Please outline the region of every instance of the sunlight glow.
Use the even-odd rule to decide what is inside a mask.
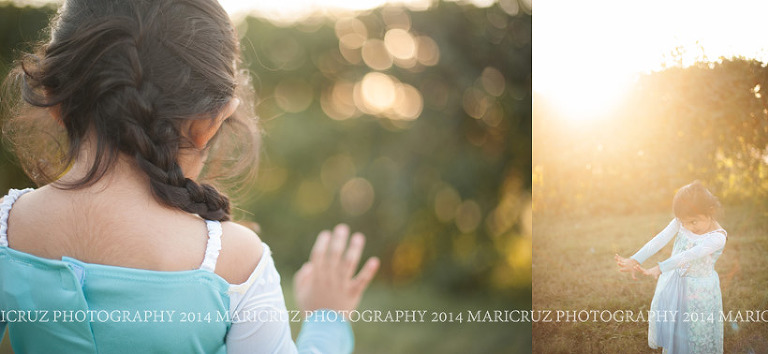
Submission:
[[[299,21],[313,15],[323,15],[335,17],[342,17],[351,13],[368,10],[388,4],[401,5],[415,11],[424,11],[435,5],[439,0],[289,0],[273,1],[233,0],[219,0],[227,12],[236,17],[253,12],[259,16],[267,18],[277,23],[290,23]],[[522,10],[518,0],[501,0],[498,5],[506,12],[513,16],[521,10],[530,12],[531,6],[531,0],[521,0]],[[498,0],[443,0],[469,4],[483,8],[493,6]],[[409,29],[402,27],[392,27],[397,28]]]
[[[399,28],[387,31],[384,38],[384,42],[387,49],[396,59],[408,60],[414,57],[416,52],[416,45],[414,39],[408,31]]]
[[[605,0],[586,2],[563,0],[552,0],[537,3],[537,20],[533,22],[533,90],[555,104],[560,111],[576,121],[604,117],[615,107],[639,74],[674,65],[686,66],[701,60],[716,60],[721,57],[744,56],[764,61],[768,60],[762,26],[764,14],[768,12],[768,2],[737,0],[726,2],[710,0],[685,0],[679,1],[651,0],[640,2],[628,2]]]
[[[274,23],[288,25],[317,15],[338,18],[352,15],[357,12],[373,9],[387,4],[403,6],[413,11],[425,11],[441,0],[284,0],[271,2],[267,1],[239,0],[218,0],[221,5],[231,16],[237,20],[251,14],[268,19]],[[531,0],[442,0],[469,4],[479,7],[490,7],[498,1],[500,7],[513,17],[521,10],[531,13]],[[23,6],[42,6],[49,3],[60,4],[65,0],[10,0],[9,2]],[[392,26],[387,22],[388,27],[408,29],[410,23],[405,27]],[[522,10],[518,1],[523,4]]]
[[[263,1],[257,2],[250,0],[219,0],[227,12],[236,17],[251,13],[268,19],[276,23],[290,24],[314,15],[321,15],[337,17],[347,16],[355,12],[367,10],[382,6],[386,4],[400,4],[414,10],[425,10],[433,5],[433,0],[401,0],[397,1],[381,0],[299,0]]]
[[[367,28],[363,22],[356,18],[345,18],[338,20],[335,24],[335,31],[336,35],[339,39],[341,45],[350,49],[360,49],[368,38],[368,33]]]
[[[379,113],[390,107],[395,102],[395,82],[391,76],[377,72],[370,72],[363,77],[360,88],[362,95],[364,108],[367,108],[375,113]]]

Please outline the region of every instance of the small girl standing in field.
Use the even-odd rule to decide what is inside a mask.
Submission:
[[[252,230],[230,221],[230,199],[200,178],[203,167],[231,178],[231,168],[241,162],[252,168],[258,145],[258,132],[249,122],[250,84],[239,69],[238,38],[228,16],[216,0],[66,0],[50,28],[50,41],[22,58],[8,80],[10,92],[21,92],[21,100],[9,110],[17,123],[4,126],[29,176],[43,185],[37,189],[11,190],[0,202],[0,337],[7,326],[12,348],[17,353],[73,352],[78,353],[294,353],[345,353],[353,351],[352,330],[343,315],[356,308],[379,263],[371,257],[356,276],[365,238],[343,224],[319,234],[309,259],[295,277],[296,303],[307,317],[295,345],[288,322],[302,317],[288,314],[270,249]],[[48,149],[49,154],[37,154],[33,147]],[[209,155],[223,157],[210,163]],[[31,140],[25,147],[18,139]]]
[[[673,200],[674,218],[668,226],[628,259],[615,254],[615,259],[620,271],[625,272],[640,272],[658,279],[650,310],[648,341],[652,349],[663,348],[664,353],[723,353],[723,324],[721,320],[722,302],[719,278],[714,266],[726,243],[727,233],[714,218],[721,208],[718,199],[699,182],[695,181],[679,189]],[[664,247],[674,237],[675,241],[671,257],[648,269],[641,268],[640,264]]]

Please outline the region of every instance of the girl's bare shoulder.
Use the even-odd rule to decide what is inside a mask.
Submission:
[[[254,231],[247,227],[235,222],[228,221],[222,223],[222,245],[215,272],[231,284],[240,284],[246,282],[261,260],[264,251],[262,241]]]

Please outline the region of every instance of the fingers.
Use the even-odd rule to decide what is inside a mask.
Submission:
[[[326,253],[331,237],[330,231],[324,230],[318,236],[312,249],[310,256],[310,262],[318,269],[322,267],[325,263]]]
[[[368,259],[361,270],[356,277],[352,280],[352,284],[351,291],[356,294],[362,293],[372,280],[380,265],[379,258],[373,257]]]
[[[340,261],[342,254],[345,250],[349,233],[349,227],[345,224],[338,224],[333,231],[333,235],[330,242],[328,260],[329,266],[333,268],[337,267]]]
[[[645,275],[652,275],[650,271],[644,268],[639,265],[635,265],[633,268],[634,271],[638,271],[644,274]],[[634,275],[634,272],[633,273]]]
[[[308,263],[304,263],[297,273],[296,276],[298,278],[304,278],[312,273],[312,268],[313,268],[312,264],[307,262]]]
[[[316,268],[341,269],[341,274],[346,275],[347,279],[351,278],[359,262],[364,244],[364,236],[360,233],[355,233],[348,249],[345,254],[345,249],[347,249],[347,241],[349,237],[349,226],[345,224],[338,224],[332,231],[324,230],[319,234],[311,252],[310,261]]]
[[[342,272],[344,279],[349,279],[353,276],[361,257],[362,253],[365,243],[365,238],[362,233],[356,232],[358,233],[353,234],[350,240],[349,247],[345,255],[344,260]]]
[[[361,258],[365,242],[365,236],[361,233],[357,232],[349,238],[349,227],[345,224],[339,224],[331,231],[324,230],[319,234],[311,252],[309,263],[302,267],[297,274],[299,281],[303,275],[313,269],[317,270],[322,273],[334,273],[342,276],[345,281],[351,280],[352,291],[362,292],[368,285],[381,265],[379,259],[375,257],[369,259],[356,276],[352,278]],[[348,249],[346,242],[350,238]]]
[[[312,267],[311,263],[304,263],[304,264],[297,272],[294,277],[294,284],[300,284],[304,282],[311,273],[311,269]]]
[[[630,264],[629,260],[616,254],[615,253],[614,258],[618,266],[621,267],[625,268],[626,267]]]
[[[622,272],[630,272],[633,279],[636,280],[637,280],[636,274],[635,274],[637,270],[633,267],[620,266],[619,271]]]

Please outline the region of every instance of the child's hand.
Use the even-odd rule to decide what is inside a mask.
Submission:
[[[338,224],[332,232],[325,230],[319,234],[312,249],[309,262],[305,263],[294,277],[294,291],[298,306],[303,311],[312,311],[320,309],[327,309],[339,311],[353,311],[359,303],[363,292],[369,284],[379,267],[379,260],[375,257],[368,259],[357,276],[353,277],[360,260],[365,241],[364,234],[356,233],[352,236],[347,249],[347,241],[349,234],[349,227],[344,224]]]
[[[643,268],[639,265],[635,265],[635,270],[639,271],[644,274],[649,276],[653,276],[654,278],[655,279],[659,279],[658,278],[661,273],[659,266],[656,266],[652,268],[648,269]]]
[[[636,281],[635,270],[636,272],[635,266],[639,266],[639,263],[635,259],[622,257],[617,254],[615,254],[614,258],[616,262],[619,267],[619,272],[631,272],[632,278]]]

